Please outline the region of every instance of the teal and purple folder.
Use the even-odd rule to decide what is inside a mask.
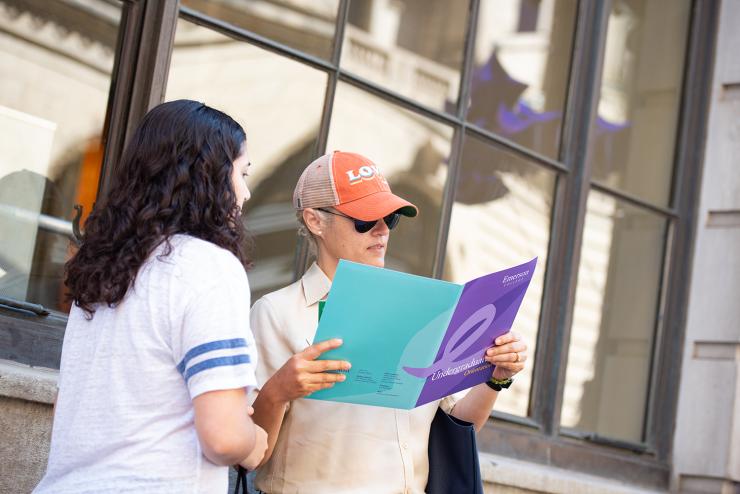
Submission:
[[[348,360],[353,366],[346,374],[347,379],[331,388],[313,393],[306,398],[403,409],[411,409],[487,381],[491,376],[493,366],[484,360],[484,354],[497,337],[509,331],[527,290],[537,262],[537,257],[527,263],[481,277],[462,285],[344,261],[339,263],[328,298],[322,311],[314,342],[335,338],[343,338],[343,345],[322,355],[322,359]]]

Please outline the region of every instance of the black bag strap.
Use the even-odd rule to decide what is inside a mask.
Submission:
[[[237,477],[234,491],[232,492],[235,494],[248,494],[247,471],[245,468],[240,465],[236,466],[237,472]]]

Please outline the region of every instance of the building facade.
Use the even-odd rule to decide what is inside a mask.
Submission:
[[[63,287],[63,266],[95,201],[104,195],[126,139],[146,111],[160,102],[187,97],[226,111],[245,127],[254,171],[244,221],[254,238],[256,267],[249,273],[253,300],[298,278],[309,262],[307,248],[297,238],[292,189],[305,165],[328,150],[341,149],[364,153],[381,166],[395,191],[420,206],[419,218],[401,223],[389,245],[387,267],[458,283],[538,256],[539,264],[514,329],[523,334],[532,350],[529,366],[501,398],[478,440],[483,474],[491,492],[740,492],[740,306],[735,299],[740,287],[740,49],[740,0],[0,0],[0,297],[0,492],[26,492],[39,480],[45,466],[55,385],[68,304]]]

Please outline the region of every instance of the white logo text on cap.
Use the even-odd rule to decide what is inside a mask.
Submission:
[[[364,180],[371,180],[377,175],[378,178],[385,182],[385,180],[381,173],[379,169],[376,165],[369,166],[363,166],[356,170],[350,170],[346,172],[351,186]]]

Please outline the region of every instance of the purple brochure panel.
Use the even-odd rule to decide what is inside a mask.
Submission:
[[[419,406],[487,381],[491,376],[494,367],[484,360],[485,351],[492,346],[494,339],[509,331],[531,280],[537,261],[536,257],[530,262],[481,277],[466,283],[443,339],[433,364],[425,368],[416,368],[404,367],[405,371],[412,375],[427,379],[415,406]]]

